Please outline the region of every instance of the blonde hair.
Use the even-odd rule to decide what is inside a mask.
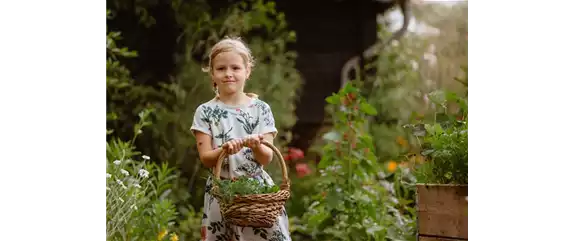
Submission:
[[[251,51],[243,41],[238,37],[231,37],[227,36],[215,44],[212,48],[209,55],[209,61],[207,66],[201,69],[205,72],[211,73],[213,70],[213,59],[218,55],[222,53],[233,51],[240,55],[243,60],[245,67],[249,69],[253,69],[255,65],[255,61],[252,55]],[[216,98],[220,97],[217,91],[217,87],[215,83],[213,83],[213,87],[216,94]],[[258,95],[251,93],[247,93],[248,97],[257,98]]]

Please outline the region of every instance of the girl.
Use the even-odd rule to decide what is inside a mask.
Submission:
[[[216,94],[215,98],[199,106],[196,110],[193,123],[191,129],[196,138],[201,161],[208,168],[214,168],[221,153],[225,151],[230,155],[223,162],[221,170],[221,179],[231,179],[241,176],[249,176],[263,183],[272,185],[273,181],[263,168],[272,160],[274,154],[271,149],[261,143],[262,138],[272,143],[277,133],[272,112],[268,104],[258,99],[256,94],[247,94],[243,92],[245,83],[249,78],[254,62],[251,52],[239,39],[226,38],[213,46],[209,58],[209,64],[204,71],[210,74]],[[269,240],[276,241],[290,241],[287,215],[284,209],[282,216],[278,217],[274,226],[270,228],[261,228],[239,227],[226,223],[222,218],[217,200],[209,194],[213,184],[211,175],[207,180],[204,201],[204,210],[201,233],[203,241],[226,241],[230,240],[243,241]]]

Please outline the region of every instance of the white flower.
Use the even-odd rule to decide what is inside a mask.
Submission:
[[[149,176],[149,172],[148,171],[144,169],[140,169],[139,171],[139,175],[145,178],[147,178]]]
[[[140,185],[136,183],[137,184],[132,185],[137,188],[141,188],[141,186]]]
[[[120,165],[121,163],[121,161],[119,160],[115,160],[113,163],[116,165]]]
[[[108,173],[106,173],[106,178],[111,178],[112,175]]]
[[[121,169],[120,172],[126,176],[129,176],[129,172],[123,169]]]
[[[138,130],[138,134],[141,134],[142,132],[142,130]]]
[[[123,182],[120,180],[116,179],[116,181],[119,185],[123,185]]]
[[[120,196],[119,199],[122,203],[125,202]]]
[[[142,158],[146,160],[150,160],[150,157],[146,155],[142,155]]]
[[[417,64],[419,63],[414,60],[411,60],[412,69],[416,71],[417,70],[418,70],[419,65]]]
[[[134,204],[133,204],[129,207],[135,210],[137,210],[138,209],[136,205]]]
[[[107,192],[108,191],[112,191],[111,190],[109,187],[106,187]]]

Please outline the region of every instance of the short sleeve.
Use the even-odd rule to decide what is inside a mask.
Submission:
[[[270,107],[266,102],[260,101],[258,105],[260,109],[259,113],[261,121],[259,130],[259,134],[265,134],[270,133],[274,135],[272,136],[276,136],[278,131],[275,126],[275,119],[273,115],[272,111]]]
[[[190,129],[192,132],[195,131],[199,131],[203,133],[207,134],[211,136],[212,135],[210,129],[210,121],[209,116],[207,112],[207,106],[203,105],[200,105],[196,110],[194,115],[193,122],[193,123]]]

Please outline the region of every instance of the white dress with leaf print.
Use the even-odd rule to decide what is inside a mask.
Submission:
[[[201,105],[197,109],[194,116],[194,121],[191,129],[205,133],[212,137],[212,145],[219,148],[228,141],[238,138],[243,138],[251,134],[277,133],[272,112],[268,104],[258,99],[253,99],[245,106],[234,106],[226,105],[217,99],[213,99]],[[283,214],[279,216],[274,226],[270,228],[261,228],[239,227],[227,224],[223,222],[217,199],[209,194],[212,184],[211,176],[207,179],[204,201],[204,209],[201,232],[203,241],[256,241],[260,240],[277,241],[290,241],[287,212],[283,209]],[[269,185],[275,184],[268,173],[262,169],[261,165],[254,160],[253,151],[245,146],[241,151],[227,158],[222,165],[221,176],[225,178],[232,178],[242,176],[249,176]]]

